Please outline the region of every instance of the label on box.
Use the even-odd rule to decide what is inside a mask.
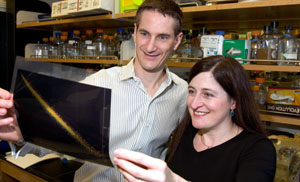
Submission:
[[[267,104],[267,110],[283,112],[296,114],[300,114],[300,88],[281,88],[271,87],[268,89]]]
[[[90,6],[89,4],[89,0],[79,0],[78,3],[78,11],[85,11],[89,10]]]
[[[61,1],[61,15],[67,15],[68,13],[68,1]]]
[[[56,17],[60,16],[61,12],[61,2],[56,2],[52,3],[52,8],[51,17]]]
[[[97,9],[101,7],[101,0],[90,0],[90,9]]]
[[[224,56],[228,56],[237,59],[248,59],[250,55],[250,51],[251,41],[249,40],[224,40],[223,47],[223,54]]]
[[[74,13],[78,11],[78,0],[68,0],[68,13]]]
[[[203,57],[207,57],[213,55],[222,55],[223,42],[224,38],[223,36],[219,35],[203,35],[201,38],[201,42],[200,46],[203,50]]]

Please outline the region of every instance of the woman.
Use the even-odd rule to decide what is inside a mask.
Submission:
[[[275,149],[271,141],[265,136],[265,132],[262,126],[253,96],[249,81],[245,71],[241,65],[233,58],[221,56],[213,56],[203,59],[195,64],[190,73],[187,102],[187,110],[185,116],[175,132],[171,146],[171,152],[168,159],[168,163],[170,167],[163,161],[145,155],[137,152],[129,151],[124,149],[116,150],[114,162],[119,168],[126,180],[131,181],[193,181],[215,182],[219,181],[232,182],[272,182],[274,178],[276,166],[276,154]]]

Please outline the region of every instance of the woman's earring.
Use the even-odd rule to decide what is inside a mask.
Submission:
[[[230,111],[230,115],[233,117],[235,114],[234,110],[233,109]]]

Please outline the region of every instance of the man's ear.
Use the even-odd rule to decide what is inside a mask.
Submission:
[[[183,36],[183,33],[181,32],[176,36],[175,41],[174,51],[175,50],[176,50],[180,44]]]
[[[137,30],[137,26],[135,22],[134,24],[134,32],[133,39],[134,37],[134,42],[136,42],[136,38]]]

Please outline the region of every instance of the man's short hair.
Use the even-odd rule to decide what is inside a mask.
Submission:
[[[136,14],[136,18],[135,22],[137,26],[138,27],[139,27],[140,21],[141,16],[143,11],[148,10],[152,10],[157,11],[164,15],[165,16],[167,15],[175,19],[175,23],[174,30],[175,36],[179,34],[181,31],[183,23],[183,14],[178,4],[172,0],[145,0],[138,9]]]

